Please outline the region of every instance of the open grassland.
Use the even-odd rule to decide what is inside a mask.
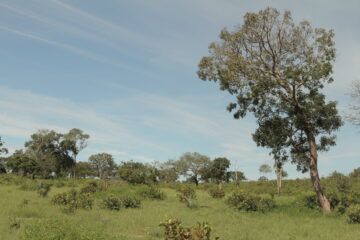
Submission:
[[[298,203],[298,197],[302,192],[311,191],[307,180],[291,181],[284,181],[285,190],[282,195],[274,197],[278,207],[266,213],[236,211],[225,204],[225,199],[215,199],[210,197],[207,190],[208,185],[201,185],[196,189],[197,196],[196,207],[191,209],[177,199],[177,193],[174,189],[180,184],[170,185],[160,185],[160,190],[166,194],[166,198],[162,200],[151,200],[142,198],[142,204],[140,208],[132,209],[122,209],[118,212],[100,208],[100,202],[109,195],[120,196],[136,196],[141,198],[140,192],[148,186],[133,186],[120,183],[111,185],[107,190],[93,194],[94,204],[92,210],[78,210],[74,213],[67,213],[60,207],[51,203],[51,199],[55,194],[68,191],[73,188],[78,189],[85,185],[85,181],[76,181],[66,180],[64,186],[57,186],[55,181],[47,197],[42,197],[35,191],[31,191],[31,179],[25,182],[9,183],[3,181],[0,185],[0,240],[28,239],[30,234],[32,239],[59,239],[51,236],[58,236],[61,231],[69,233],[63,239],[130,239],[147,240],[164,239],[163,228],[159,227],[159,223],[170,218],[176,218],[182,221],[185,226],[194,225],[198,222],[206,221],[213,227],[212,236],[227,240],[298,240],[302,239],[313,240],[355,240],[360,239],[360,224],[348,224],[345,216],[335,212],[325,216],[319,211],[305,208]],[[256,182],[242,183],[238,186],[230,184],[224,186],[227,196],[237,188],[252,190],[264,194],[275,189],[274,182]],[[293,190],[292,194],[288,192],[287,183]]]

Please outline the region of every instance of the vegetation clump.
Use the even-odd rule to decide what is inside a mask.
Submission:
[[[221,198],[225,197],[225,191],[223,189],[217,188],[213,188],[209,190],[209,193],[212,198]]]
[[[168,240],[210,240],[211,238],[211,228],[208,223],[204,222],[205,223],[198,223],[197,226],[193,227],[183,227],[181,221],[180,221],[176,219],[169,219],[159,225],[163,227],[164,227],[165,233],[164,231],[165,238],[163,239]],[[220,239],[216,237],[215,239]]]
[[[52,203],[56,205],[60,205],[65,206],[65,207],[64,211],[73,213],[77,209],[84,209],[91,210],[93,206],[93,201],[88,194],[82,194],[77,191],[73,189],[66,193],[61,193],[54,195],[52,199]]]
[[[197,198],[195,189],[188,185],[186,185],[181,187],[177,190],[179,193],[177,196],[180,202],[181,202],[185,203],[187,207],[191,208],[195,207],[194,202]]]
[[[257,195],[247,192],[241,191],[237,191],[232,194],[226,201],[226,202],[229,206],[234,208],[238,210],[251,211],[256,211],[265,212],[274,209],[276,206],[274,199],[270,198],[265,198],[259,195]]]
[[[103,200],[101,206],[104,208],[111,210],[114,210],[119,211],[121,208],[121,200],[113,195],[111,195],[104,199]]]
[[[355,204],[357,205],[352,205],[348,208],[347,212],[348,222],[351,223],[355,223],[359,224],[360,222],[360,204]]]
[[[152,199],[160,200],[164,200],[166,197],[165,193],[163,192],[159,189],[152,186],[150,186],[141,192],[141,196],[145,198]]]
[[[141,206],[141,200],[135,197],[125,197],[121,198],[121,205],[125,208],[140,208]]]
[[[52,184],[48,183],[41,182],[38,187],[38,191],[37,189],[38,194],[42,197],[46,197],[48,194],[51,188]]]

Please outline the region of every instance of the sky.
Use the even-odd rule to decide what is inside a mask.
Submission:
[[[147,163],[177,159],[185,152],[197,152],[212,157],[226,157],[232,161],[232,169],[244,171],[248,179],[257,179],[260,175],[259,166],[264,163],[272,165],[273,161],[267,149],[258,148],[250,136],[256,128],[255,119],[250,116],[237,121],[226,110],[226,105],[234,99],[226,92],[222,92],[216,84],[199,80],[196,74],[198,61],[208,54],[208,44],[217,40],[220,30],[224,28],[232,29],[243,22],[243,15],[247,12],[256,12],[269,6],[291,11],[296,22],[306,19],[315,27],[334,29],[337,55],[334,71],[335,82],[325,89],[328,99],[338,101],[340,114],[344,115],[352,101],[347,94],[352,81],[360,79],[360,0],[335,1],[331,0],[303,1],[275,0],[239,1],[231,0],[106,0],[0,0],[0,135],[10,152],[23,147],[24,142],[39,129],[51,129],[64,133],[73,128],[80,128],[91,136],[87,147],[77,158],[85,162],[91,154],[106,152],[112,154],[117,162],[132,160]],[[321,176],[326,176],[335,170],[346,174],[360,166],[359,129],[347,123],[337,133],[337,145],[328,152],[319,154],[319,170]],[[287,164],[285,168],[291,178],[303,178],[309,175],[298,173],[293,165]]]

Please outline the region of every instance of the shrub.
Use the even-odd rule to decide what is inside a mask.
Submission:
[[[80,193],[85,194],[92,194],[98,191],[96,183],[94,184],[96,185],[92,184],[88,184],[88,185],[83,187],[80,189]]]
[[[194,227],[183,227],[180,221],[176,219],[169,219],[163,223],[159,225],[165,228],[164,230],[165,240],[210,240],[211,234],[211,227],[206,223],[198,223],[198,225]],[[220,238],[216,238],[214,239],[218,239]]]
[[[166,197],[165,193],[161,191],[159,190],[161,189],[156,188],[152,186],[151,186],[141,192],[141,196],[145,198],[151,199],[164,200]]]
[[[38,187],[38,191],[37,189],[38,194],[42,197],[46,197],[48,194],[51,188],[52,184],[41,182]]]
[[[64,209],[66,212],[70,212],[72,213],[77,209],[81,208],[84,209],[91,210],[93,205],[93,201],[88,194],[79,194],[75,189],[71,190],[67,193],[61,193],[54,195],[52,199],[52,203],[56,205],[61,205],[67,207]]]
[[[125,197],[121,199],[121,205],[126,208],[140,208],[141,206],[141,200],[140,200],[135,197]]]
[[[225,197],[225,191],[223,189],[217,188],[214,188],[210,189],[209,193],[211,197],[216,198],[221,198]]]
[[[181,202],[185,203],[187,207],[191,208],[195,207],[193,200],[196,200],[196,191],[191,187],[187,185],[185,185],[178,189],[179,194],[177,196],[180,202]]]
[[[348,208],[347,212],[348,222],[351,223],[360,223],[360,204],[355,204],[357,205],[352,205]]]
[[[102,203],[102,207],[107,209],[119,211],[121,207],[121,200],[113,195],[111,195],[104,199],[103,199]]]
[[[263,212],[268,211],[276,207],[275,201],[271,198],[264,198],[258,195],[252,194],[247,192],[239,191],[234,193],[226,200],[226,202],[229,206],[234,208],[238,210],[253,211],[259,211]]]
[[[59,181],[55,183],[55,187],[60,188],[66,185],[65,184],[65,183],[61,181]]]

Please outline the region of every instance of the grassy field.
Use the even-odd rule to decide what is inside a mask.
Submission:
[[[39,196],[36,191],[22,190],[22,185],[6,184],[2,183],[0,187],[0,240],[25,239],[25,231],[32,232],[40,237],[35,236],[31,239],[54,239],[50,236],[55,231],[73,232],[75,237],[78,233],[86,239],[121,239],[148,240],[163,239],[163,228],[159,227],[159,223],[169,218],[176,218],[182,221],[185,226],[194,225],[198,222],[207,221],[212,227],[212,237],[217,236],[225,240],[298,240],[302,239],[313,240],[353,240],[360,239],[360,224],[347,224],[346,217],[335,212],[325,216],[321,212],[298,206],[296,195],[283,194],[275,197],[278,208],[266,213],[236,211],[225,204],[225,199],[212,199],[204,187],[198,187],[197,192],[197,208],[191,209],[177,199],[175,190],[169,186],[163,185],[159,187],[167,196],[165,200],[149,200],[143,199],[141,209],[122,209],[118,211],[107,210],[100,207],[101,200],[111,194],[118,196],[130,195],[137,196],[139,191],[146,186],[115,185],[108,190],[94,194],[95,203],[93,210],[77,210],[74,214],[65,213],[62,208],[51,203],[52,196],[57,193],[69,191],[71,187],[67,186],[57,187],[53,186],[48,196],[44,198]],[[242,183],[239,188],[246,189],[257,183]],[[229,185],[224,187],[228,195],[234,189],[235,185]],[[264,183],[265,185],[258,187],[259,191],[263,188],[272,188],[272,184]],[[309,189],[306,181],[301,181],[299,184],[305,189]],[[75,182],[76,188],[80,187],[85,183]],[[60,239],[77,239],[68,236]]]

